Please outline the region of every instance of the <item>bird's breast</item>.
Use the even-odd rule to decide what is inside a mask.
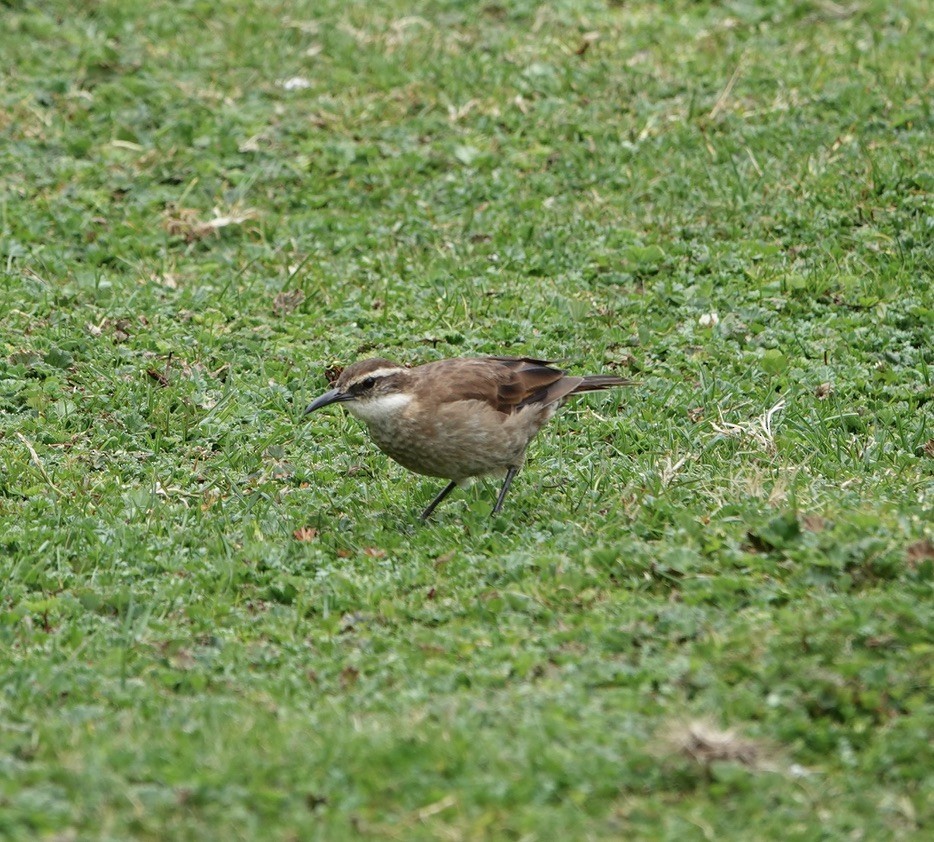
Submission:
[[[381,450],[408,469],[421,474],[456,480],[500,471],[505,468],[521,465],[528,442],[552,413],[554,409],[539,407],[528,407],[508,416],[496,411],[482,401],[459,401],[433,405],[412,401],[390,413],[369,413],[369,417],[356,413],[367,425],[371,437]]]

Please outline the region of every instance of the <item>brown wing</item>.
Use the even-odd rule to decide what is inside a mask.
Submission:
[[[505,414],[510,414],[522,406],[541,401],[549,391],[564,378],[564,372],[553,368],[545,361],[526,358],[489,357],[485,358],[462,358],[430,363],[420,368],[419,388],[425,389],[432,399],[441,403],[460,400],[478,400]]]
[[[611,375],[566,376],[563,371],[551,367],[552,362],[530,358],[490,357],[484,360],[499,364],[512,375],[499,383],[497,394],[497,409],[508,414],[523,407],[534,404],[546,406],[574,394],[619,386],[634,385],[633,381]]]
[[[566,382],[573,378],[567,378],[563,371],[551,367],[550,362],[529,358],[491,357],[490,362],[499,365],[504,374],[498,389],[498,410],[508,414],[524,406],[537,403],[548,404],[568,393],[576,383],[565,389]]]

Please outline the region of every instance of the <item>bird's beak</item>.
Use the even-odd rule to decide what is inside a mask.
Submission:
[[[354,399],[353,395],[335,388],[323,394],[314,400],[305,410],[304,415],[307,415],[318,409],[333,403],[350,401]]]

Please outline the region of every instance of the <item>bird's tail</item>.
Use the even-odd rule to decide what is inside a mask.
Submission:
[[[579,378],[581,382],[569,393],[574,394],[590,391],[600,390],[620,386],[627,386],[640,385],[635,381],[611,375],[588,375]]]

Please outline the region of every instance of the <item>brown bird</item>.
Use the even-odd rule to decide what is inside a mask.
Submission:
[[[307,407],[305,415],[332,403],[343,402],[351,414],[363,421],[376,445],[396,462],[417,473],[451,480],[422,513],[423,521],[456,486],[470,477],[506,473],[492,515],[498,514],[514,477],[524,462],[527,445],[569,395],[633,384],[629,380],[610,375],[569,376],[546,361],[527,358],[486,357],[449,359],[407,368],[382,358],[359,361],[345,368],[331,390],[321,395]]]

